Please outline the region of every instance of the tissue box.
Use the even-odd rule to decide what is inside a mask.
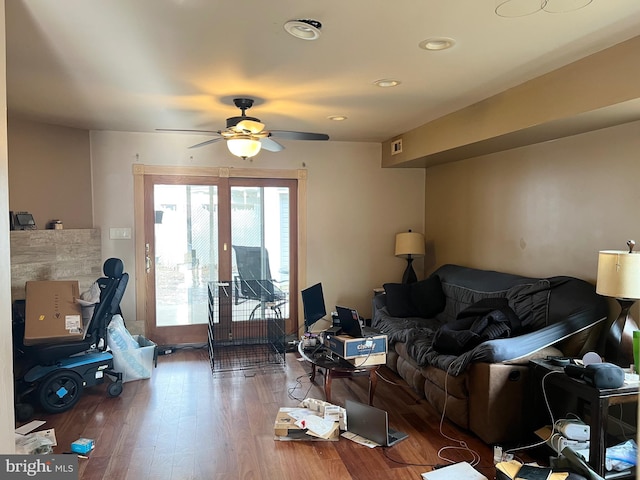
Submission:
[[[75,441],[71,445],[71,451],[76,453],[83,454],[87,453],[95,447],[95,443],[93,439],[81,438]]]

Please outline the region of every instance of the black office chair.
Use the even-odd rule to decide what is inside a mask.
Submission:
[[[120,304],[128,282],[129,275],[125,273],[122,260],[110,257],[103,265],[104,277],[98,278],[97,283],[100,288],[100,301],[95,307],[84,339],[80,341],[29,346],[21,345],[20,352],[23,361],[29,363],[25,374],[17,380],[16,416],[25,419],[30,417],[34,408],[22,402],[26,397],[35,392],[43,409],[51,413],[59,413],[69,410],[79,401],[83,388],[103,383],[105,374],[113,380],[107,389],[108,396],[115,397],[120,395],[123,389],[122,382],[122,373],[113,371],[113,355],[107,351],[107,328],[114,314],[120,313]]]
[[[275,314],[277,318],[282,318],[281,311],[281,306],[287,303],[287,294],[277,286],[275,281],[271,276],[268,251],[264,247],[234,246],[238,276],[234,279],[235,301],[236,305],[243,301],[254,300],[259,302],[250,313],[249,320],[253,320],[257,311],[266,308],[271,309]]]

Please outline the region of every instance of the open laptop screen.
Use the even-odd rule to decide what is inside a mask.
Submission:
[[[325,300],[324,302],[322,285],[320,282],[301,291],[301,294],[303,306],[305,331],[309,331],[312,325],[317,321],[326,316]]]
[[[340,306],[336,306],[337,315],[340,322],[340,326],[344,334],[357,338],[364,337],[357,310]]]

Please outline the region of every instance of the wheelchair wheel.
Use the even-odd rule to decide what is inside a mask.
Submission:
[[[50,374],[44,378],[40,385],[38,393],[39,401],[44,410],[51,413],[58,413],[66,411],[72,408],[79,401],[83,387],[83,383],[80,375],[70,370],[62,369]]]
[[[116,397],[120,395],[122,393],[123,389],[123,385],[121,381],[117,381],[108,385],[107,389],[107,393],[109,397]]]

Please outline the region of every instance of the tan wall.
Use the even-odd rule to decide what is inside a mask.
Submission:
[[[143,321],[135,318],[134,292],[138,285],[134,270],[135,261],[134,238],[130,240],[109,240],[109,229],[115,227],[134,227],[132,166],[136,163],[150,165],[228,166],[232,168],[287,169],[307,169],[307,206],[308,225],[307,248],[307,282],[302,287],[322,281],[327,309],[339,304],[353,305],[365,316],[370,316],[372,289],[387,281],[400,281],[406,262],[393,256],[395,233],[411,228],[423,232],[424,212],[424,170],[398,169],[380,169],[380,144],[337,142],[286,142],[286,149],[280,153],[263,152],[251,162],[233,157],[222,143],[188,151],[187,146],[203,141],[203,137],[153,133],[91,132],[92,166],[95,180],[94,185],[95,225],[101,228],[103,257],[116,256],[122,258],[131,277],[122,306],[129,329],[138,334],[144,331]],[[416,273],[422,275],[422,262],[416,262]]]
[[[9,208],[14,211],[27,211],[33,214],[38,228],[45,229],[48,222],[54,219],[61,219],[65,228],[93,228],[92,205],[89,131],[44,124],[12,117],[9,120],[8,134],[9,138]]]
[[[637,185],[640,174],[640,121],[558,140],[438,166],[427,169],[425,214],[426,237],[434,242],[435,264],[454,263],[536,276],[571,275],[595,282],[598,251],[604,249],[624,249],[627,239],[640,240],[640,190]]]

